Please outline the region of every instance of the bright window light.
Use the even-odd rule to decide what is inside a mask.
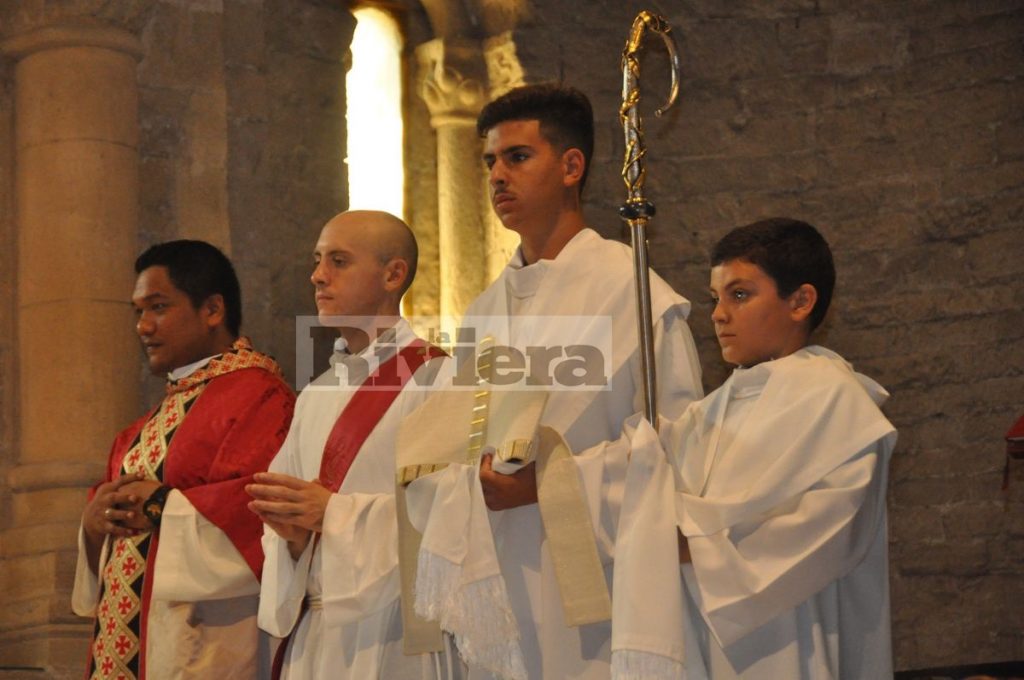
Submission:
[[[374,8],[366,7],[353,10],[357,23],[351,47],[352,66],[346,78],[349,208],[354,209],[374,209],[387,211],[401,218],[404,208],[403,134],[401,99],[401,36],[396,22],[387,12]]]

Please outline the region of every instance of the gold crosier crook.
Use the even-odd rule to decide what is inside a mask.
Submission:
[[[656,113],[659,117],[672,106],[678,96],[680,65],[677,47],[666,19],[645,10],[640,12],[634,20],[622,57],[623,81],[622,105],[620,109],[620,119],[625,133],[625,155],[622,174],[628,193],[627,201],[620,209],[620,214],[630,227],[633,255],[639,339],[643,380],[645,415],[651,424],[657,428],[657,392],[654,359],[653,332],[646,227],[648,220],[655,215],[655,206],[642,195],[645,173],[644,163],[646,152],[638,106],[640,97],[639,52],[645,30],[653,31],[661,36],[669,53],[671,64],[671,89],[667,101]]]

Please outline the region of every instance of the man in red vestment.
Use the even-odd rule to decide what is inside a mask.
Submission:
[[[254,679],[268,663],[267,641],[258,634],[256,616],[262,560],[261,523],[246,510],[245,486],[256,472],[265,470],[288,431],[295,399],[273,358],[255,351],[246,338],[240,337],[241,307],[239,285],[231,263],[218,249],[204,242],[183,240],[154,245],[136,260],[137,281],[131,300],[137,316],[136,328],[153,373],[167,375],[166,395],[158,406],[117,435],[110,452],[105,480],[93,489],[82,516],[73,606],[77,614],[96,617],[87,678],[217,678],[221,680]]]

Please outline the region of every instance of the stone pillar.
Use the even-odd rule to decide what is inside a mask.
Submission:
[[[459,317],[487,283],[486,272],[484,217],[479,191],[481,172],[481,144],[475,130],[476,117],[486,100],[484,63],[479,48],[473,45],[435,39],[418,47],[416,51],[421,67],[419,92],[428,105],[432,125],[437,133],[438,218],[440,258],[440,311],[442,318]]]
[[[19,383],[17,459],[8,474],[10,514],[4,519],[0,547],[7,604],[0,616],[0,655],[8,664],[45,668],[51,678],[81,672],[89,624],[71,614],[68,599],[74,562],[76,533],[86,488],[101,475],[113,435],[138,414],[138,348],[132,331],[133,315],[128,300],[132,288],[138,214],[138,140],[136,66],[142,48],[134,35],[106,25],[69,23],[41,28],[6,39],[0,48],[14,62],[15,227],[17,234],[17,307]]]
[[[518,58],[516,46],[510,30],[483,40],[484,59],[486,63],[490,88],[490,98],[494,99],[517,87],[526,84],[524,70]],[[511,258],[520,242],[518,234],[506,228],[491,208],[486,176],[483,180],[487,270],[485,276],[487,282],[498,277]]]

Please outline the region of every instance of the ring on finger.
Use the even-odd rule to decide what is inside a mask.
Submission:
[[[112,512],[112,508],[108,507],[104,510],[103,514],[105,518],[110,519]]]

